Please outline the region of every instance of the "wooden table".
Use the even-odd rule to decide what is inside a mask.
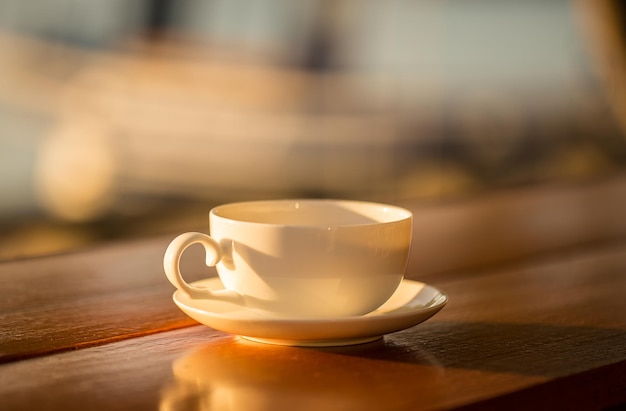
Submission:
[[[415,247],[406,277],[428,282],[449,294],[449,303],[441,312],[423,324],[387,336],[380,342],[351,347],[319,349],[274,346],[248,342],[193,322],[177,309],[171,299],[173,288],[166,280],[161,267],[162,256],[171,236],[124,242],[59,255],[0,263],[0,410],[138,410],[147,409],[176,410],[211,409],[264,410],[577,409],[600,409],[626,404],[626,253],[623,178],[579,187],[553,187],[506,193],[448,206],[408,203],[416,212]],[[201,250],[192,248],[183,261],[190,280],[215,273],[202,266]],[[580,215],[565,224],[568,213],[563,204],[586,193],[594,198],[588,201],[589,217],[582,222]],[[541,221],[532,233],[548,241],[539,247],[536,242],[522,242],[519,238],[533,218]],[[573,235],[570,229],[575,222],[587,227],[584,235]],[[614,224],[600,225],[613,209]],[[558,228],[564,235],[556,237],[552,231]],[[434,240],[439,249],[428,248]]]

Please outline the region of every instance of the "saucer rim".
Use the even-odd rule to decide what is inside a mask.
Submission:
[[[178,296],[185,296],[181,290],[177,290],[173,293],[172,298],[175,304],[182,310],[181,304],[186,309],[221,320],[226,320],[238,322],[258,321],[289,324],[298,323],[296,324],[345,323],[353,324],[356,322],[369,322],[383,319],[388,320],[399,319],[413,316],[419,313],[425,314],[434,311],[433,315],[444,307],[448,303],[449,299],[448,295],[437,288],[420,281],[403,278],[400,283],[399,288],[406,284],[422,285],[426,289],[430,289],[438,294],[438,298],[432,305],[415,307],[405,311],[399,311],[381,312],[377,309],[371,312],[361,315],[329,317],[298,317],[276,316],[263,312],[242,306],[235,310],[224,313],[218,313],[202,309],[188,304],[182,301]],[[222,288],[218,288],[208,287],[212,290],[220,290],[224,288],[220,278],[216,276],[195,281],[189,284],[197,286],[207,286],[207,284],[219,283]],[[240,313],[242,312],[254,314],[254,317],[234,318],[235,313]]]
[[[374,340],[390,334],[411,328],[431,318],[447,304],[448,296],[435,287],[413,280],[403,279],[397,291],[402,287],[416,286],[421,287],[413,297],[398,308],[388,312],[374,312],[361,316],[326,318],[291,318],[273,317],[255,310],[235,306],[235,309],[224,313],[216,313],[185,304],[177,297],[183,295],[181,291],[176,291],[173,296],[174,302],[183,312],[200,323],[213,329],[242,337],[254,341],[276,345],[310,347],[359,345],[366,339]],[[425,290],[435,293],[435,297],[427,301],[433,303],[429,306],[420,305],[409,306]],[[217,284],[223,286],[217,276],[194,282],[198,284]]]

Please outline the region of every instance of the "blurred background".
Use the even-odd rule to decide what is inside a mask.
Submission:
[[[534,185],[590,181],[626,171],[625,7],[617,1],[375,0],[132,0],[0,0],[0,260],[64,251],[108,240],[182,231],[207,225],[209,207],[229,201],[286,197],[335,197],[394,202],[417,199],[427,204],[450,204],[504,190],[520,190]]]

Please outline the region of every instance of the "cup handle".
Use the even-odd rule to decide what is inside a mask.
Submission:
[[[233,303],[242,304],[243,298],[237,293],[231,290],[222,290],[214,291],[204,288],[197,287],[186,282],[184,279],[180,270],[180,260],[185,250],[192,245],[198,243],[204,246],[206,254],[206,262],[207,266],[214,266],[222,259],[222,250],[218,242],[206,234],[197,232],[189,232],[177,236],[169,245],[165,253],[163,263],[165,272],[168,279],[175,287],[184,292],[194,299],[208,299],[224,301]]]

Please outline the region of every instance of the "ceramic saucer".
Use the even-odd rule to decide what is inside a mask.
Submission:
[[[178,307],[190,317],[203,324],[218,330],[238,335],[250,340],[273,344],[299,346],[336,346],[358,344],[376,340],[387,334],[402,330],[423,322],[438,312],[447,302],[447,296],[435,288],[420,282],[404,279],[393,295],[383,306],[368,314],[361,316],[326,318],[295,318],[283,317],[239,306],[232,303],[207,300],[192,299],[181,291],[176,291],[173,296],[174,301]],[[213,290],[224,289],[220,279],[216,277],[194,282],[195,286],[204,287]]]

